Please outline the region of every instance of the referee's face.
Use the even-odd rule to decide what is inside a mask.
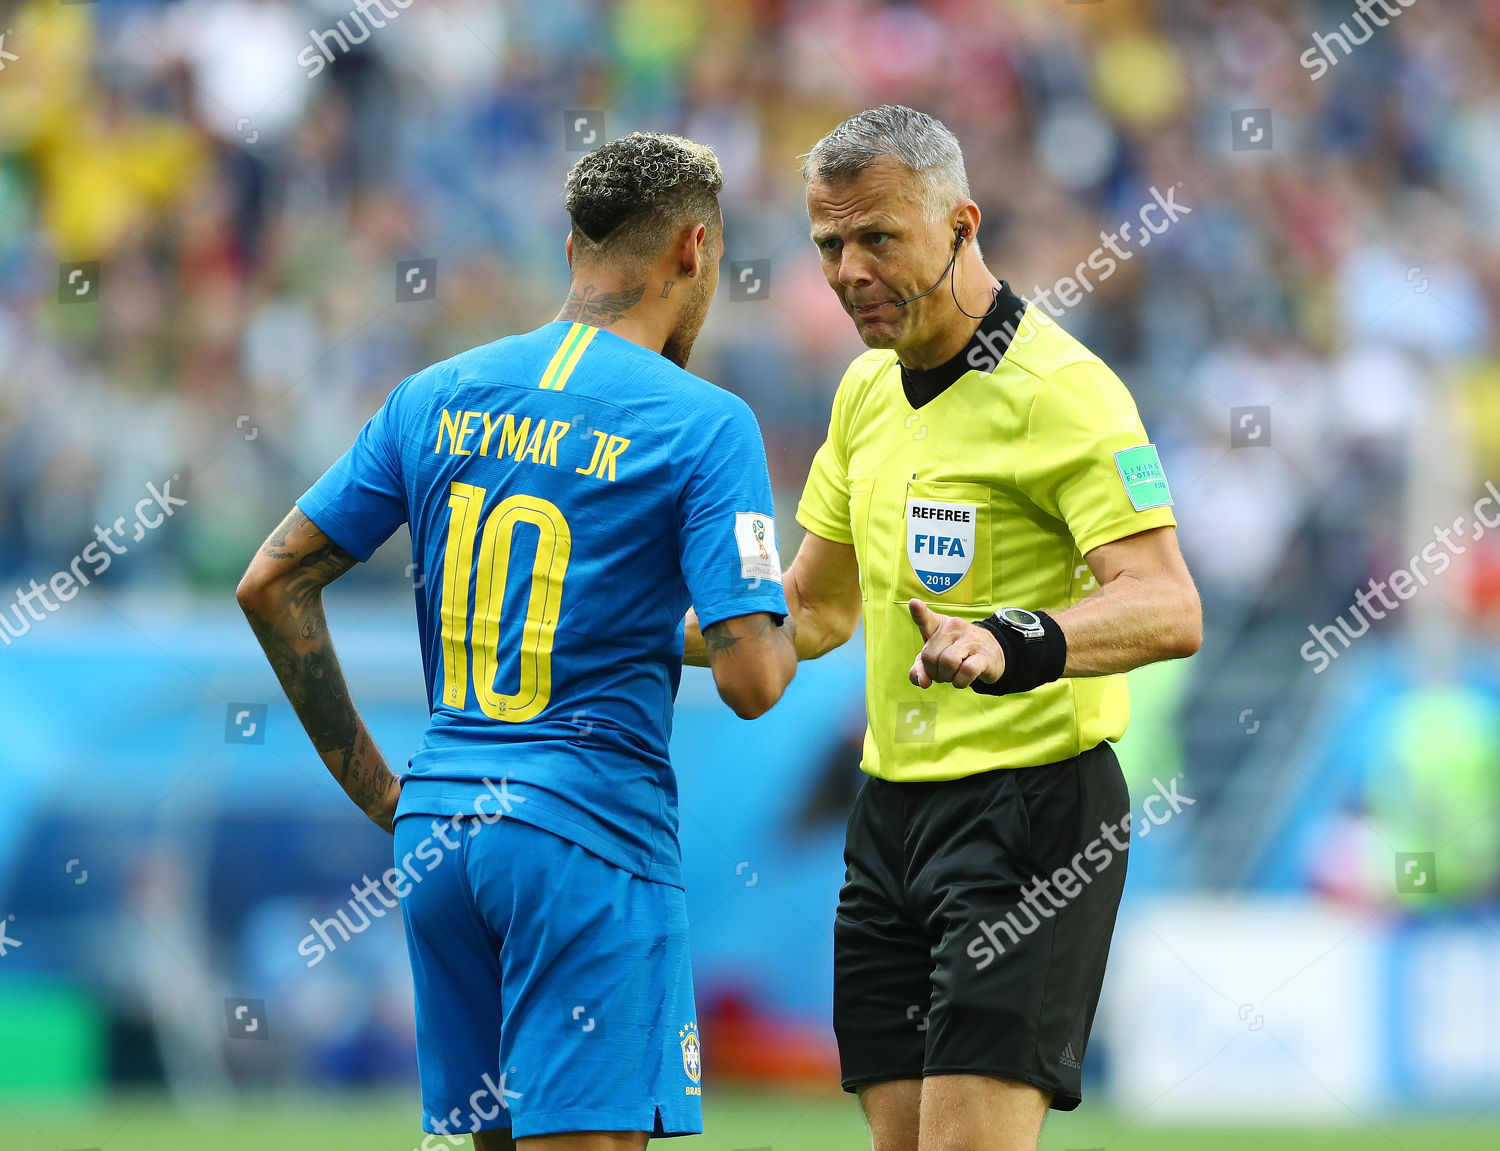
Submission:
[[[922,293],[942,276],[953,250],[954,232],[932,216],[920,198],[919,177],[895,161],[880,160],[853,178],[833,182],[811,179],[807,192],[812,239],[820,251],[824,273],[867,347],[897,349],[925,345],[947,323],[952,310],[947,291],[941,290],[901,307],[896,302]]]

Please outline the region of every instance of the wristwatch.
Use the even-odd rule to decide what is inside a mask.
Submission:
[[[993,622],[1016,634],[1029,644],[1041,642],[1045,636],[1045,630],[1041,618],[1035,613],[1026,609],[1014,607],[999,608],[990,618]]]
[[[999,644],[1005,661],[1000,677],[991,684],[977,679],[970,686],[976,693],[987,695],[1005,695],[1028,691],[1061,678],[1066,663],[1066,637],[1057,622],[1048,615],[1016,607],[1004,607],[979,622],[979,626],[990,632]]]

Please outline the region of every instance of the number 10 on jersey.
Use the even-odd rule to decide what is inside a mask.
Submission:
[[[487,489],[454,481],[450,488],[448,529],[441,583],[440,621],[443,652],[442,703],[460,709],[466,708],[471,664],[476,698],[482,713],[499,722],[525,722],[546,708],[552,691],[551,658],[564,580],[571,553],[571,532],[558,507],[545,500],[517,493],[500,502],[485,519],[481,533],[480,518]],[[500,662],[501,617],[516,526],[522,522],[536,527],[538,535],[527,608],[519,646],[519,683],[515,693],[503,694],[494,690]],[[470,636],[470,577],[473,581],[472,642]]]

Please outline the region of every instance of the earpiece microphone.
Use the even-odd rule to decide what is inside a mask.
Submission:
[[[896,307],[903,307],[928,295],[939,287],[953,270],[960,247],[971,233],[970,227],[965,223],[960,223],[955,228],[955,238],[952,255],[946,267],[935,283],[925,291],[914,296],[893,301]]]

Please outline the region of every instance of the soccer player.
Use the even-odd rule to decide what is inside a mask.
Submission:
[[[1068,1111],[1080,1103],[1080,1076],[1126,870],[1129,798],[1112,746],[1128,723],[1125,670],[1197,651],[1202,631],[1197,594],[1179,553],[1168,486],[1127,389],[1100,359],[990,274],[976,245],[980,222],[957,140],[940,122],[905,107],[881,107],[849,118],[816,144],[804,161],[811,229],[829,283],[870,349],[851,364],[836,394],[827,440],[816,455],[797,515],[807,534],[784,580],[799,658],[815,658],[848,640],[863,615],[867,680],[866,778],[848,826],[845,881],[836,918],[834,1012],[845,1089],[858,1093],[876,1151],[1034,1151],[1048,1106]],[[689,617],[688,658],[709,654]]]
[[[743,402],[684,370],[714,293],[723,252],[719,164],[710,149],[677,137],[636,132],[585,155],[566,179],[571,289],[556,322],[457,355],[407,378],[262,547],[237,596],[318,753],[354,802],[395,838],[396,873],[414,975],[424,1130],[439,1135],[473,1131],[478,1150],[613,1151],[643,1147],[650,1136],[700,1133],[700,1061],[677,833],[677,791],[667,752],[673,700],[681,672],[683,612],[695,604],[720,695],[745,719],[772,707],[796,670],[787,632],[765,451],[756,421]],[[415,599],[432,722],[398,781],[352,704],[326,626],[320,590],[373,552],[405,521],[419,572]]]

